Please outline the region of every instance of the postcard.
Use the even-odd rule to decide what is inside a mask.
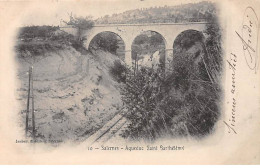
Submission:
[[[1,78],[0,87],[1,91],[0,126],[0,164],[49,164],[105,164],[129,165],[144,164],[148,165],[197,164],[260,164],[260,83],[259,78],[260,0],[225,0],[221,1],[185,0],[176,1],[166,0],[86,0],[71,1],[0,1],[0,32]]]

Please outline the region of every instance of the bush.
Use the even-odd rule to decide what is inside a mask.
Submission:
[[[122,136],[135,139],[142,139],[152,141],[165,135],[178,136],[185,136],[189,135],[197,137],[202,137],[209,134],[213,129],[215,123],[219,116],[218,104],[219,100],[217,86],[211,83],[209,79],[203,72],[200,64],[194,64],[192,59],[183,58],[178,60],[174,69],[171,74],[166,75],[162,72],[154,70],[150,68],[143,68],[135,75],[128,75],[125,87],[122,89],[123,101],[127,110],[126,117],[130,122],[130,124]]]
[[[112,76],[114,79],[115,80],[120,83],[122,82],[125,83],[126,81],[126,73],[127,69],[125,65],[122,64],[120,60],[116,60],[115,62],[114,60],[114,65],[111,67],[110,67],[109,71]]]
[[[43,55],[48,52],[53,51],[54,51],[66,48],[66,46],[71,46],[75,48],[77,50],[81,52],[85,49],[83,45],[83,43],[85,39],[83,37],[79,40],[77,39],[72,35],[60,30],[59,27],[47,26],[31,26],[27,27],[23,27],[21,28],[19,33],[18,38],[20,38],[16,46],[15,47],[18,52],[21,53],[22,57],[29,56],[36,56]]]
[[[125,86],[121,89],[123,102],[126,109],[125,116],[130,122],[122,137],[138,140],[140,139],[144,140],[153,141],[164,136],[181,137],[190,136],[200,138],[210,134],[214,130],[214,126],[220,115],[220,100],[222,92],[220,87],[220,83],[222,68],[222,51],[220,43],[221,33],[218,27],[216,25],[208,27],[206,33],[210,36],[206,40],[206,44],[200,43],[205,48],[200,51],[193,54],[182,52],[175,56],[171,72],[165,74],[161,71],[154,70],[150,68],[142,68],[134,76],[128,68]],[[195,41],[184,38],[185,42],[178,45],[185,44],[179,49],[187,50]],[[198,35],[197,41],[202,41]],[[195,44],[199,48],[199,44]]]
[[[127,108],[126,118],[131,122],[127,129],[123,135],[125,137],[135,138],[140,139],[147,139],[152,140],[156,138],[160,133],[161,125],[162,121],[161,114],[157,112],[157,106],[162,96],[163,92],[160,91],[161,87],[160,84],[161,84],[160,80],[163,79],[161,75],[150,68],[141,68],[139,72],[135,75],[128,73],[125,87],[123,87],[121,91],[123,96],[122,99],[125,105],[126,110]]]
[[[72,16],[72,14],[71,12],[70,19],[67,23],[67,21],[62,21],[66,24],[71,26],[75,28],[77,28],[78,31],[77,38],[78,41],[82,41],[82,36],[85,30],[87,30],[91,29],[94,25],[94,21],[92,20],[92,16],[80,17]]]
[[[118,37],[114,33],[108,32],[105,32],[101,33],[95,36],[95,37],[92,41],[90,45],[91,46],[95,45],[94,46],[94,48],[98,48],[97,47],[105,51],[107,51],[113,54],[116,54],[117,50],[119,47],[119,41]]]
[[[31,39],[36,37],[43,38],[47,38],[51,37],[53,32],[59,29],[59,27],[51,26],[29,26],[25,27],[22,27],[20,30],[19,34],[19,38]]]

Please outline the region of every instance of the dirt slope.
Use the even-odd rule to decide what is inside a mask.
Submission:
[[[43,55],[39,55],[35,60],[33,71],[34,80],[35,109],[37,137],[47,140],[75,140],[84,139],[92,134],[114,116],[121,106],[120,96],[117,84],[109,74],[108,68],[112,65],[114,60],[119,59],[115,56],[102,51],[98,51],[95,56],[89,53],[83,55],[72,47],[68,46],[64,49],[47,52]],[[25,117],[27,97],[28,81],[28,74],[29,62],[33,59],[18,57],[17,62],[19,66],[17,76],[21,82],[21,87],[16,91],[18,92],[17,99],[20,101],[22,110],[19,114],[21,117],[20,126],[25,128]]]

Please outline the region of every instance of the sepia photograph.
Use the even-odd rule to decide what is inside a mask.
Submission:
[[[88,163],[97,164],[123,164],[128,163],[133,164],[191,164],[245,164],[260,163],[259,140],[259,79],[258,58],[259,22],[260,10],[255,3],[260,5],[259,1],[237,2],[230,0],[221,2],[203,0],[189,1],[121,0],[88,0],[84,1],[50,1],[45,3],[37,1],[0,1],[1,19],[13,21],[2,27],[1,57],[10,61],[3,62],[1,76],[2,103],[0,135],[8,138],[0,141],[0,145],[8,144],[15,155],[24,153],[33,154],[36,158],[6,161],[10,164],[22,163],[29,164],[49,163],[60,164]],[[236,153],[240,144],[252,145],[244,160],[239,160],[243,155],[240,150]],[[56,160],[53,156],[59,153],[63,155],[69,154],[78,159],[67,159],[62,157]],[[123,161],[112,161],[113,156],[122,157]],[[163,156],[169,155],[167,161],[163,163]],[[85,152],[92,157],[83,159]],[[138,156],[147,156],[142,160],[138,160]],[[177,156],[175,160],[169,159],[172,155]],[[234,154],[235,159],[229,158]],[[6,100],[4,95],[9,95]],[[50,156],[51,160],[45,161]],[[184,159],[191,156],[190,160]],[[94,156],[100,156],[99,160]]]
[[[222,30],[218,21],[218,10],[216,4],[204,1],[199,3],[192,3],[175,6],[156,6],[145,8],[129,10],[119,13],[102,16],[96,19],[91,16],[77,16],[68,10],[68,20],[61,18],[58,26],[46,25],[29,25],[20,27],[15,48],[17,56],[18,72],[17,76],[22,86],[17,90],[18,98],[23,108],[19,111],[21,128],[25,129],[25,136],[37,141],[71,141],[79,143],[91,140],[102,143],[110,142],[115,144],[119,138],[128,141],[144,141],[150,143],[162,138],[190,138],[201,139],[214,133],[214,127],[221,114],[221,99],[223,95],[221,86],[222,68]],[[51,143],[58,146],[58,143]]]

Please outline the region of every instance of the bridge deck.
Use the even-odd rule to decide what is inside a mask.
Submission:
[[[138,24],[96,24],[92,27],[116,27],[121,26],[119,27],[124,26],[154,26],[158,25],[156,26],[161,25],[184,25],[199,24],[212,24],[208,22],[186,22],[184,23],[146,23],[140,24],[142,23]],[[62,26],[59,28],[72,28],[72,26]]]

